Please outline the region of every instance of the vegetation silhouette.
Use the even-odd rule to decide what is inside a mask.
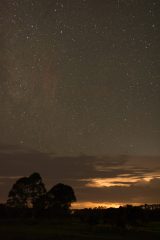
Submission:
[[[11,207],[24,208],[32,207],[35,208],[37,207],[38,201],[42,196],[46,194],[46,190],[43,181],[42,183],[42,179],[39,173],[34,173],[27,177],[23,177],[17,180],[15,184],[13,186],[9,193],[7,202],[7,206]]]
[[[74,191],[71,186],[60,183],[54,186],[47,192],[45,186],[39,173],[34,173],[27,177],[23,177],[17,180],[15,184],[14,184],[9,192],[8,197],[6,204],[8,211],[13,212],[15,216],[23,215],[23,216],[32,214],[34,217],[42,215],[42,216],[49,215],[49,216],[54,215],[60,215],[69,214],[70,210],[71,204],[76,201],[76,197]]]
[[[75,202],[76,201],[76,197],[73,190],[70,186],[60,183],[50,188],[52,189],[48,191],[46,195],[46,202],[45,207],[48,208],[53,208],[58,210],[62,209],[67,210],[71,207],[71,203]]]
[[[39,173],[34,173],[27,177],[23,177],[17,180],[13,185],[8,195],[8,201],[4,204],[0,204],[0,238],[5,239],[20,239],[26,237],[22,235],[18,238],[18,232],[22,226],[23,231],[22,232],[27,234],[28,231],[32,231],[31,235],[25,238],[26,240],[31,239],[32,235],[36,234],[34,239],[55,239],[53,238],[59,239],[79,239],[143,239],[144,235],[146,239],[160,239],[160,206],[159,204],[136,206],[128,205],[117,208],[101,208],[71,209],[71,204],[76,201],[76,197],[72,187],[61,183],[57,184],[47,191]],[[50,234],[53,236],[46,238],[46,234]],[[8,231],[13,231],[14,238]],[[44,234],[44,237],[39,236],[39,234]],[[11,230],[2,230],[6,228]],[[123,237],[125,233],[126,238]],[[58,236],[56,235],[59,230]],[[13,230],[13,225],[15,230]]]

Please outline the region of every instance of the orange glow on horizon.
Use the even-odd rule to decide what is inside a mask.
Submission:
[[[91,208],[96,208],[100,207],[105,208],[119,208],[120,206],[124,206],[128,204],[135,206],[143,205],[145,203],[123,203],[125,202],[121,203],[115,202],[116,203],[110,202],[91,202],[87,201],[89,202],[77,202],[72,204],[72,209],[76,209]]]

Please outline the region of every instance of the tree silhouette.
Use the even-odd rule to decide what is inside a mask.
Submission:
[[[28,179],[27,177],[23,177],[23,178],[18,179],[14,185],[13,186],[8,195],[7,206],[12,207],[19,208],[23,208],[27,207],[27,189]]]
[[[68,210],[72,203],[76,201],[76,197],[74,192],[71,186],[65,185],[61,183],[58,184],[51,188],[51,189],[47,194],[47,198],[46,196],[47,202],[47,208],[59,208]]]
[[[29,182],[28,186],[29,188],[28,195],[30,202],[34,209],[35,208],[39,205],[39,199],[44,196],[45,196],[46,192],[46,190],[43,182],[41,177],[39,173],[33,173],[28,179],[28,184]]]
[[[13,185],[9,193],[7,202],[6,206],[16,211],[15,213],[16,217],[18,213],[18,215],[32,214],[32,217],[43,216],[49,216],[51,217],[56,215],[63,216],[69,213],[69,209],[72,203],[76,201],[76,198],[73,190],[71,186],[65,185],[60,183],[52,187],[50,191],[46,192],[46,190],[41,177],[39,173],[34,173],[27,177],[23,177],[17,180]],[[21,211],[22,208],[25,211]],[[29,207],[31,210],[30,212]]]
[[[9,193],[7,202],[7,206],[11,207],[24,208],[29,208],[27,207],[35,208],[38,203],[38,199],[46,193],[46,190],[41,177],[39,173],[34,173],[28,177],[24,177],[19,179],[13,186]]]

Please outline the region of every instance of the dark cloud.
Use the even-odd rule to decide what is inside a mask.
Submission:
[[[37,171],[43,176],[47,189],[58,182],[63,182],[71,185],[75,189],[78,200],[82,201],[115,202],[149,202],[151,203],[160,200],[160,195],[159,191],[160,187],[160,162],[160,157],[135,157],[123,155],[119,156],[89,156],[85,155],[77,156],[57,156],[46,154],[36,151],[30,149],[26,149],[22,147],[6,145],[0,145],[0,195],[1,201],[6,199],[8,191],[17,178],[30,175],[32,172]],[[149,161],[152,161],[152,169],[150,166]]]

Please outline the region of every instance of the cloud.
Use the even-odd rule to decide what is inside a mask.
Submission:
[[[80,194],[82,200],[85,202],[92,200],[92,202],[100,202],[121,203],[125,203],[123,204],[132,203],[137,203],[141,204],[148,203],[159,203],[160,201],[160,190],[159,192],[160,186],[160,179],[153,179],[153,180],[147,183],[140,185],[132,185],[128,187],[121,186],[103,187],[99,188],[89,187],[87,189],[83,188]]]
[[[51,188],[55,184],[59,182],[63,182],[72,186],[76,193],[78,200],[86,202],[106,202],[114,203],[118,202],[131,203],[135,202],[146,203],[144,202],[151,203],[160,202],[160,157],[156,156],[129,156],[125,155],[115,156],[89,156],[85,155],[77,156],[58,156],[46,154],[36,151],[16,146],[4,145],[0,145],[0,201],[5,201],[8,193],[13,183],[21,176],[27,176],[36,171],[40,173],[46,185],[47,189]]]

